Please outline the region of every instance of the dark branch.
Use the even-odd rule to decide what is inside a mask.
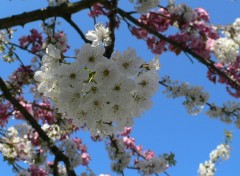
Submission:
[[[116,19],[117,10],[118,0],[112,0],[110,4],[110,9],[111,9],[108,16],[109,22],[109,29],[111,32],[110,36],[111,40],[111,44],[110,45],[106,47],[106,50],[104,54],[105,57],[110,58],[113,52],[115,43],[115,29],[117,24]]]
[[[58,17],[69,17],[73,14],[78,12],[84,9],[86,9],[95,4],[103,2],[103,0],[90,0],[92,1],[87,0],[83,0],[75,3],[65,3],[59,6],[53,7],[48,7],[44,9],[40,9],[29,12],[25,12],[21,14],[11,16],[11,17],[4,18],[0,19],[0,30],[10,28],[14,26],[19,26],[19,25],[23,26],[28,23],[40,20],[44,20],[48,18],[60,16]]]
[[[54,176],[58,176],[59,175],[58,170],[58,165],[59,161],[57,157],[55,157],[53,167],[53,174]]]
[[[15,108],[21,112],[25,118],[28,123],[37,131],[42,140],[46,142],[52,153],[57,157],[59,161],[63,161],[65,165],[67,172],[68,176],[76,176],[76,174],[74,170],[72,168],[69,161],[68,157],[65,155],[63,153],[57,146],[53,144],[51,140],[47,135],[42,129],[41,127],[30,113],[19,103],[17,99],[13,97],[2,78],[0,76],[0,88],[2,91],[5,98],[12,103]]]

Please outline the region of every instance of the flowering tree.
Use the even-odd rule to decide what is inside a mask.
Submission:
[[[0,19],[0,43],[3,62],[18,64],[18,68],[4,81],[0,76],[0,135],[0,151],[5,161],[9,163],[18,176],[32,175],[36,176],[57,175],[73,176],[78,175],[109,175],[105,173],[95,173],[89,165],[91,158],[86,145],[83,140],[77,137],[76,133],[82,130],[89,131],[94,142],[104,142],[111,162],[112,172],[123,176],[126,170],[135,170],[135,174],[146,175],[162,174],[169,175],[168,169],[176,164],[174,153],[163,153],[157,156],[154,152],[136,144],[131,134],[134,118],[141,117],[144,112],[151,108],[152,98],[160,86],[164,89],[163,94],[171,98],[181,97],[188,113],[192,115],[197,115],[206,107],[206,114],[210,117],[216,118],[226,123],[234,123],[238,129],[240,125],[240,102],[226,102],[221,107],[209,101],[209,94],[199,86],[193,86],[186,82],[173,81],[169,76],[160,77],[158,73],[160,69],[159,56],[166,52],[171,52],[177,55],[184,52],[191,62],[196,60],[207,68],[207,79],[216,84],[223,84],[226,88],[227,93],[236,98],[240,98],[240,58],[239,54],[240,38],[240,18],[236,19],[231,25],[221,26],[216,26],[210,23],[209,15],[206,10],[199,8],[193,9],[184,4],[177,4],[172,0],[163,6],[159,0],[148,1],[144,0],[130,0],[128,4],[130,9],[121,7],[119,0],[84,0],[73,2],[65,0],[49,0],[48,7]],[[146,42],[148,48],[154,54],[153,59],[147,62],[139,56],[133,48],[129,48],[122,52],[118,51],[116,40],[116,32],[122,25],[127,25],[129,32],[138,39]],[[230,152],[231,133],[225,132],[226,140],[210,153],[210,159],[200,164],[197,172],[199,176],[210,176],[215,174],[216,170],[215,166],[218,161],[229,159]],[[94,28],[84,33],[81,28],[85,26],[75,22],[73,16],[87,12],[89,20],[92,20]],[[67,36],[69,31],[62,28],[59,22],[68,24],[77,32],[76,40],[79,40],[80,46],[69,46]],[[41,20],[41,27],[37,25],[14,41],[13,37],[18,35],[19,26],[24,26],[35,22]],[[31,61],[24,59],[21,55],[24,51],[32,57]],[[75,49],[75,54],[70,53]]]

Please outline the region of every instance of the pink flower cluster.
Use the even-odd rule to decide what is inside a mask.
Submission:
[[[40,119],[45,123],[51,124],[54,123],[54,119],[53,110],[52,110],[50,101],[43,99],[43,101],[38,103],[34,102],[35,103],[28,102],[23,99],[23,97],[20,97],[19,99],[20,103],[36,120],[40,120]],[[13,113],[14,117],[17,119],[24,119],[25,117],[17,110],[16,109]]]
[[[39,167],[40,166],[35,165],[31,165],[28,169],[28,171],[31,175],[32,176],[48,176],[49,175],[44,169]]]
[[[3,127],[7,124],[8,120],[11,116],[11,112],[10,112],[12,108],[11,109],[11,104],[9,102],[5,103],[1,103],[0,101],[0,126]]]
[[[34,74],[34,72],[31,68],[31,66],[20,66],[10,77],[10,79],[15,87],[15,89],[22,89],[20,88],[24,85],[30,84],[32,82],[32,78]]]
[[[180,45],[183,48],[188,48],[201,56],[206,59],[210,58],[211,49],[210,49],[212,45],[212,41],[218,38],[217,32],[209,23],[209,17],[207,13],[203,8],[199,8],[192,10],[192,18],[187,19],[183,18],[183,14],[180,15],[177,10],[169,12],[167,8],[165,9],[161,8],[157,11],[151,12],[144,14],[140,17],[139,22],[140,22],[154,30],[161,33],[167,31],[171,27],[177,27],[180,31],[175,34],[169,35],[168,38]],[[177,54],[178,54],[183,50],[175,45],[168,44],[167,42],[157,38],[154,36],[148,33],[145,29],[141,28],[132,27],[132,34],[136,36],[137,38],[141,39],[145,39],[149,48],[155,54],[160,54],[165,51],[169,50]]]
[[[99,16],[100,15],[104,15],[105,13],[103,10],[103,5],[102,5],[98,3],[96,4],[94,4],[91,8],[91,10],[88,14],[89,16],[94,18]]]
[[[30,32],[31,34],[27,36],[21,36],[23,37],[19,38],[20,46],[24,48],[28,48],[31,44],[32,45],[31,50],[34,53],[40,51],[41,51],[43,42],[42,34],[40,33],[35,29],[31,29]]]
[[[109,16],[112,12],[113,8],[112,10],[111,7],[97,3],[98,4],[94,4],[91,8],[91,10],[88,14],[90,17],[95,18],[101,15]],[[115,21],[115,22],[114,26],[115,24],[115,28],[118,28],[120,24],[120,19],[117,15]],[[106,26],[109,27],[109,23],[107,21]]]
[[[122,171],[129,166],[135,169],[143,175],[150,175],[155,173],[157,174],[165,171],[169,166],[168,161],[162,156],[156,157],[153,151],[149,150],[143,151],[142,146],[138,145],[135,144],[135,139],[129,136],[131,132],[132,128],[130,127],[125,127],[124,131],[114,137],[110,137],[110,141],[106,143],[106,147],[108,151],[109,157],[111,160],[111,164],[112,170],[118,173]],[[135,166],[131,166],[130,161],[134,161],[133,164]]]
[[[78,138],[74,138],[73,140],[77,145],[78,150],[82,151],[81,152],[81,155],[82,161],[81,165],[86,166],[88,165],[90,160],[91,160],[89,153],[87,151],[87,146],[83,144],[82,145],[82,140]]]
[[[70,47],[67,43],[67,39],[66,35],[62,30],[61,32],[55,33],[53,39],[50,40],[52,41],[50,42],[55,43],[56,47],[59,49],[60,49],[61,52],[66,52]]]
[[[209,68],[208,75],[209,80],[210,80],[215,83],[218,81],[220,83],[227,84],[227,90],[229,93],[231,95],[237,98],[239,98],[240,96],[240,90],[234,84],[230,83],[227,79],[222,76],[217,74],[216,72]],[[236,80],[236,82],[240,83],[240,70],[239,72],[240,64],[240,56],[238,56],[235,62],[233,62],[226,66],[222,63],[217,63],[216,62],[215,67],[229,75],[230,75],[230,77]]]
[[[139,145],[136,145],[135,143],[135,139],[129,136],[131,132],[132,128],[130,127],[125,127],[125,129],[122,133],[121,131],[121,136],[123,137],[123,141],[127,149],[133,150],[132,151],[133,154],[138,154],[136,155],[144,157],[144,159],[148,160],[154,157],[155,156],[154,152],[149,150],[143,151],[143,147]],[[137,161],[138,160],[134,161],[137,162]]]
[[[28,134],[28,136],[29,142],[30,140],[34,147],[35,146],[39,146],[40,144],[40,137],[38,133],[34,130],[32,132]],[[43,151],[40,150],[39,152],[41,153]]]

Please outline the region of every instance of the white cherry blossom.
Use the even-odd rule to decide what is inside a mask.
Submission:
[[[139,69],[142,64],[144,63],[142,59],[140,57],[136,56],[136,53],[134,49],[130,48],[128,48],[124,53],[122,56],[121,53],[117,52],[114,53],[112,57],[113,61],[114,59],[118,65],[119,70],[120,72],[124,72],[128,77],[135,77],[139,73]]]
[[[93,47],[92,48],[90,44],[87,44],[83,45],[79,52],[78,51],[76,58],[77,56],[77,61],[78,61],[80,65],[82,65],[86,67],[91,71],[94,71],[94,68],[97,63],[102,62],[108,60],[103,55],[105,51],[105,49],[100,46]]]
[[[95,25],[95,30],[92,30],[88,31],[86,35],[85,34],[86,39],[90,40],[91,42],[92,40],[92,47],[95,47],[101,44],[102,42],[104,45],[105,46],[109,46],[111,44],[110,31],[108,27],[106,28],[100,23],[99,23]]]

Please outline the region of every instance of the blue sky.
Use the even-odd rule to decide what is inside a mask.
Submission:
[[[174,152],[176,156],[177,165],[167,171],[172,176],[196,176],[199,163],[209,159],[209,154],[216,146],[224,141],[224,130],[226,129],[233,132],[233,137],[231,157],[228,161],[221,163],[217,166],[217,171],[216,176],[240,176],[240,170],[239,164],[240,158],[240,131],[233,125],[227,125],[215,119],[211,119],[201,112],[198,116],[192,116],[188,115],[180,99],[169,99],[161,93],[164,90],[161,86],[159,91],[153,98],[154,103],[152,109],[145,112],[141,119],[136,119],[133,129],[133,135],[136,139],[136,144],[141,144],[146,149],[154,150],[156,154],[161,154],[165,152]],[[210,102],[215,102],[218,106],[229,100],[238,101],[240,100],[230,97],[227,93],[224,86],[219,84],[215,85],[208,81],[206,77],[206,68],[195,60],[193,65],[185,55],[176,56],[171,53],[162,54],[160,58],[161,63],[160,76],[169,75],[175,80],[184,81],[188,82],[192,85],[201,85],[210,95]],[[240,14],[239,9],[240,5],[240,1],[222,0],[213,0],[209,1],[203,0],[196,0],[192,1],[188,0],[183,1],[179,0],[178,3],[184,2],[193,8],[200,7],[205,9],[209,12],[212,24],[231,24]],[[93,143],[89,137],[88,132],[82,132],[78,135],[83,137],[84,144],[88,144],[89,151],[92,158],[90,167],[94,170],[96,174],[105,173],[111,173],[108,157],[106,152],[102,143]],[[144,41],[138,40],[129,33],[124,24],[116,34],[116,50],[124,51],[127,47],[132,47],[136,49],[139,56],[146,60],[152,59],[153,55],[147,48]],[[46,7],[47,3],[46,0],[40,0],[36,1],[28,0],[14,0],[10,1],[4,0],[1,4],[2,9],[0,12],[1,18],[10,15],[16,14],[34,9]],[[68,38],[71,48],[69,54],[74,53],[74,49],[81,48],[82,42],[76,32],[67,25],[63,25],[62,28],[67,31]],[[93,28],[92,19],[83,18],[80,14],[73,17],[81,26],[85,32]],[[18,64],[9,65],[0,61],[0,76],[6,77]],[[5,163],[1,162],[0,175],[14,175],[9,167]],[[20,28],[17,34],[18,36],[24,33],[33,27],[38,29],[40,22],[36,22],[31,25],[26,25],[24,29]],[[26,62],[32,57],[22,52],[22,56]],[[120,3],[121,7],[128,7],[127,1],[121,0]],[[138,175],[127,171],[125,175]],[[18,39],[15,36],[14,40]]]

